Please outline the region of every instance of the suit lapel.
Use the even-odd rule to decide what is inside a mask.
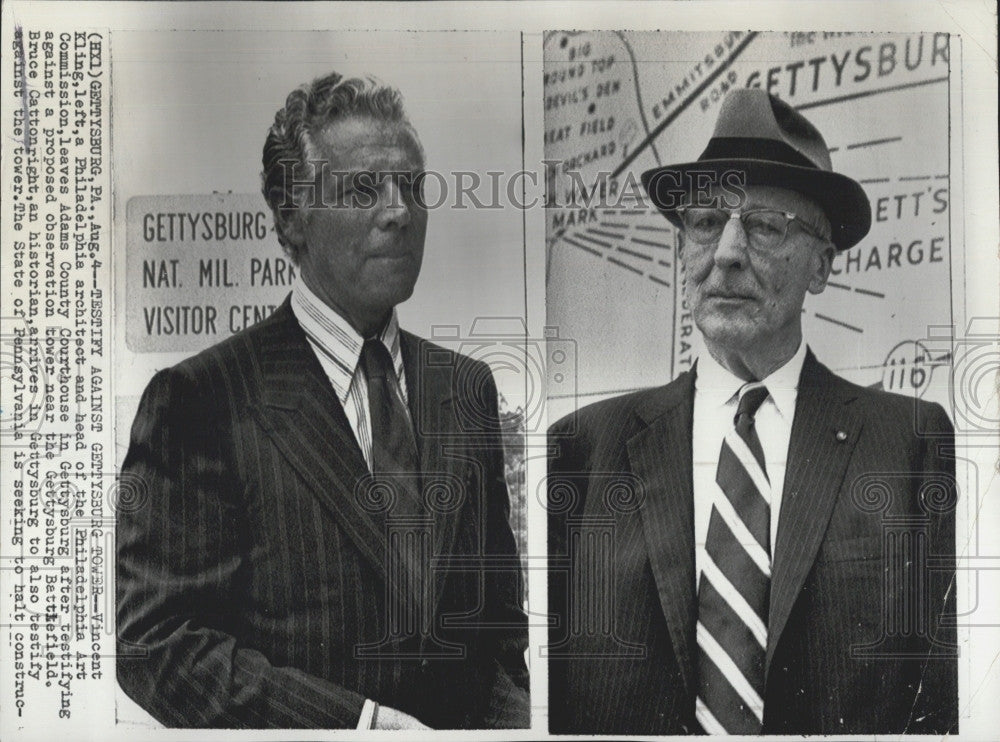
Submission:
[[[261,402],[253,406],[253,414],[273,443],[307,483],[316,497],[338,520],[346,533],[384,578],[385,572],[386,539],[383,516],[363,510],[356,495],[358,483],[370,474],[341,404],[286,300],[269,319],[259,345],[261,388]]]
[[[849,404],[857,397],[852,386],[829,371],[808,351],[801,374],[789,447],[772,571],[767,656],[768,669],[796,599],[813,564],[840,491],[846,468],[860,436],[862,421]]]
[[[862,421],[850,405],[856,397],[852,386],[821,365],[809,351],[802,370],[790,443],[772,575],[767,657],[768,668],[795,601],[812,566],[839,493],[846,468],[861,433]],[[641,415],[645,427],[628,441],[629,464],[644,485],[643,530],[662,609],[688,691],[694,692],[694,656],[697,609],[694,543],[692,448],[694,373],[690,372],[671,383]]]
[[[432,504],[429,510],[433,520],[432,538],[433,542],[432,559],[451,554],[460,514],[467,498],[470,485],[467,459],[463,459],[457,447],[465,438],[459,427],[454,407],[454,384],[457,356],[440,348],[432,347],[408,332],[401,332],[401,348],[407,385],[409,405],[420,456],[422,489]],[[435,569],[434,615],[443,592],[446,570]],[[443,499],[435,497],[437,491]]]
[[[640,414],[646,427],[628,441],[628,454],[633,473],[638,476],[644,487],[645,499],[641,510],[644,534],[661,607],[688,692],[694,692],[694,662],[691,649],[694,645],[697,608],[695,591],[692,444],[691,434],[693,417],[694,373],[689,371],[664,388],[653,404],[648,405]]]

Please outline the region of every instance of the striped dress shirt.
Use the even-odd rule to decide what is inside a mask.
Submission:
[[[321,300],[299,279],[293,288],[291,299],[291,308],[332,386],[341,404],[370,471],[372,467],[372,451],[371,428],[367,381],[359,362],[364,340],[345,319]],[[389,320],[379,334],[379,338],[390,352],[398,383],[397,391],[408,414],[408,396],[401,351],[398,318],[394,307]]]

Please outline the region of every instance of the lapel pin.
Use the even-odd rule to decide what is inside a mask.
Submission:
[[[836,438],[838,442],[845,442],[848,436],[846,432],[842,430],[838,430],[836,433]]]

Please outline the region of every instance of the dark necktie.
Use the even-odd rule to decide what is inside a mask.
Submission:
[[[371,469],[376,483],[390,491],[387,527],[388,547],[386,571],[390,585],[394,587],[392,601],[388,606],[391,634],[395,637],[417,637],[426,632],[430,620],[426,612],[429,606],[431,544],[423,520],[425,513],[421,500],[421,485],[418,449],[411,421],[399,391],[399,384],[389,351],[379,339],[365,340],[360,359],[367,383],[372,445]]]
[[[396,502],[389,514],[412,514],[420,512],[419,456],[412,424],[400,394],[398,380],[389,351],[379,339],[365,340],[361,356],[362,367],[367,381],[372,447],[371,468],[376,480],[388,484],[396,496]]]
[[[763,727],[764,671],[767,641],[768,606],[770,587],[770,489],[761,444],[754,427],[754,415],[769,393],[759,382],[752,382],[741,389],[734,427],[723,440],[716,479],[719,489],[712,509],[699,588],[697,629],[699,684],[695,715],[705,731],[711,734],[760,734]]]

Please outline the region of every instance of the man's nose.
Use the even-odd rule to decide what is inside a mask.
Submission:
[[[734,217],[727,221],[714,252],[714,261],[719,268],[741,268],[746,267],[747,257],[748,239],[740,218]]]
[[[409,224],[411,217],[410,211],[411,207],[407,202],[400,184],[393,178],[385,178],[379,190],[379,199],[376,207],[379,211],[378,216],[379,226],[384,229],[402,228]]]

